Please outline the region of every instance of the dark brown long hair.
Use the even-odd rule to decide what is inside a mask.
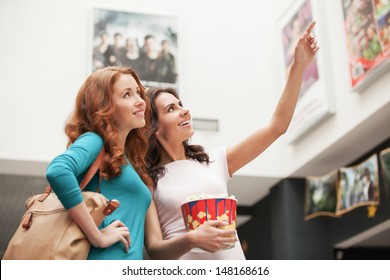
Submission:
[[[157,130],[158,132],[158,126],[159,122],[157,109],[155,103],[156,98],[162,93],[168,93],[174,96],[178,99],[180,99],[175,89],[171,88],[161,88],[153,87],[148,89],[146,94],[149,99],[151,111],[149,123],[150,127],[148,139],[149,139],[149,148],[147,154],[146,160],[148,167],[148,172],[150,176],[154,183],[154,189],[157,185],[158,180],[164,176],[166,172],[166,168],[160,165],[161,157],[161,153],[164,148],[157,140],[156,135]],[[200,162],[204,162],[209,163],[209,156],[205,151],[203,146],[197,145],[190,145],[188,140],[183,142],[186,157],[196,160]]]
[[[101,136],[103,140],[106,153],[102,163],[103,176],[108,179],[115,177],[121,174],[121,165],[126,163],[124,156],[125,154],[146,185],[151,186],[152,182],[147,171],[145,157],[147,153],[148,147],[147,131],[149,130],[148,123],[148,119],[150,119],[150,108],[148,100],[146,97],[145,89],[135,71],[126,67],[107,67],[96,71],[90,75],[81,87],[78,93],[75,104],[75,110],[67,122],[65,128],[65,132],[68,137],[67,148],[81,135],[87,132],[94,132]],[[130,75],[134,78],[140,89],[141,93],[141,97],[146,103],[146,109],[145,113],[146,125],[141,128],[132,129],[127,137],[124,152],[118,146],[116,139],[118,131],[114,121],[113,114],[117,108],[113,100],[113,85],[118,80],[121,75]]]

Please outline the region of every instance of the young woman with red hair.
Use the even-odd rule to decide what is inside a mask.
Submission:
[[[146,136],[147,128],[145,120],[149,113],[149,107],[145,94],[145,90],[135,72],[129,68],[119,67],[108,67],[94,72],[87,79],[80,89],[76,100],[75,109],[66,125],[65,130],[68,140],[67,150],[52,161],[47,169],[47,179],[56,194],[73,219],[85,234],[92,246],[87,259],[143,259],[144,227],[145,216],[151,201],[151,193],[147,186],[152,184],[146,170],[144,159],[148,146]],[[100,192],[109,199],[116,199],[120,201],[120,207],[103,221],[99,227],[96,226],[86,207],[79,185],[82,178],[88,168],[95,160],[104,146],[105,154],[101,167],[103,179],[100,184]],[[99,184],[99,174],[96,174],[84,190],[96,191]]]

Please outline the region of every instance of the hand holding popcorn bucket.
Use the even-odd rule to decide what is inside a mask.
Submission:
[[[227,197],[226,195],[200,195],[198,196],[191,196],[183,203],[181,207],[183,218],[187,231],[195,230],[197,228],[202,224],[207,221],[214,220],[218,220],[225,221],[227,225],[218,228],[225,229],[236,229],[237,201],[234,196]],[[234,243],[226,249],[234,248],[235,244]],[[199,249],[197,250],[204,251]]]

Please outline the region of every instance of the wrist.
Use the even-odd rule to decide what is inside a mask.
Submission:
[[[304,72],[307,66],[306,64],[305,66],[305,63],[294,60],[291,66],[291,70]]]
[[[196,247],[197,241],[195,233],[195,231],[191,230],[193,231],[188,231],[185,235],[186,242],[190,250]]]
[[[97,232],[92,235],[88,236],[87,237],[88,240],[93,247],[98,248],[102,248],[104,244],[102,244],[102,234],[99,229]]]

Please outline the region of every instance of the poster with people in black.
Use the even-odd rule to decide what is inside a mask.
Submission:
[[[108,66],[117,66],[119,65],[131,67],[137,72],[145,86],[163,85],[176,87],[178,80],[177,61],[177,20],[175,17],[136,13],[95,8],[93,11],[93,41],[92,64],[92,71]]]
[[[385,192],[386,196],[390,198],[390,147],[381,151],[379,155],[381,166],[381,174],[382,174],[385,187]]]
[[[374,154],[357,165],[340,168],[340,182],[339,184],[340,188],[338,192],[338,203],[336,211],[337,213],[342,214],[351,210],[359,206],[378,205],[379,203],[379,181],[378,158],[376,154]]]
[[[320,176],[306,176],[304,215],[305,221],[318,216],[325,216],[338,217],[358,207],[365,206],[371,207],[380,205],[380,192],[379,177],[381,173],[385,181],[390,183],[390,172],[389,168],[390,158],[390,147],[380,153],[380,159],[382,162],[382,170],[384,171],[379,173],[378,155],[374,154],[357,164],[352,166],[344,167],[332,171],[327,174]]]

